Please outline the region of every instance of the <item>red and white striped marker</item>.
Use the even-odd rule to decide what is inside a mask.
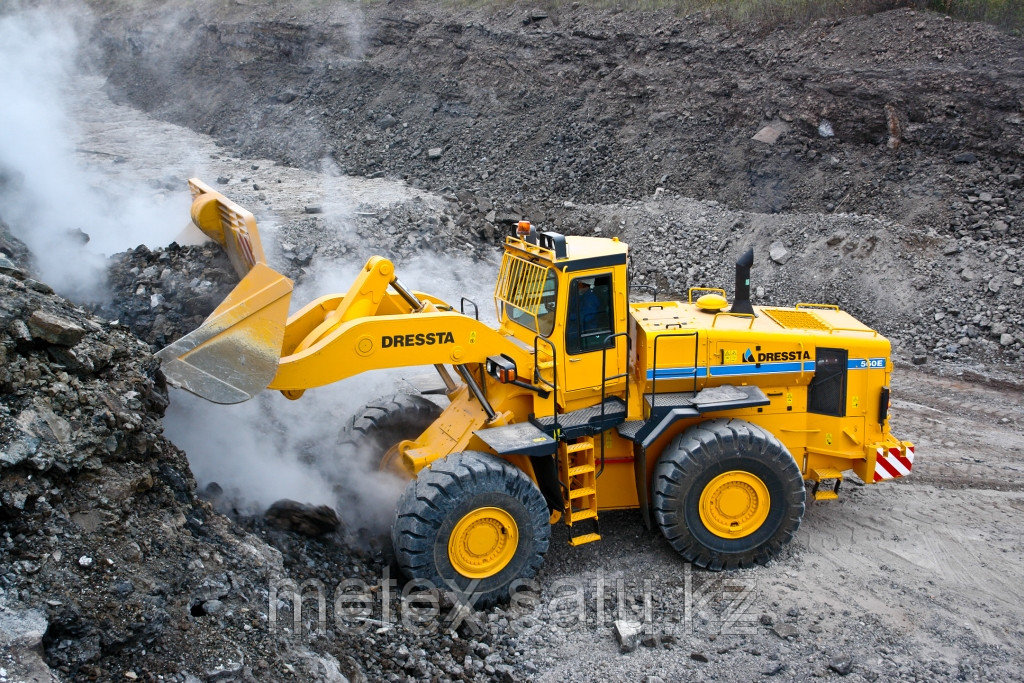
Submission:
[[[246,264],[251,267],[255,265],[255,256],[248,232],[243,228],[234,230],[238,246],[240,247],[241,254]]]
[[[874,482],[897,478],[909,474],[912,468],[914,457],[914,447],[907,447],[905,456],[898,447],[887,448],[878,447],[874,475]]]

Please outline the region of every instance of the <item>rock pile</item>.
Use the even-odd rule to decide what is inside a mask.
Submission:
[[[126,324],[135,335],[159,349],[199,326],[205,318],[231,291],[238,279],[224,251],[213,242],[197,246],[180,246],[173,242],[168,248],[153,250],[143,246],[116,255],[111,259],[108,269],[108,285],[112,298],[98,311],[106,317]]]
[[[984,24],[954,21],[939,14],[900,10],[766,28],[754,22],[723,23],[700,13],[628,12],[582,5],[551,8],[543,19],[524,22],[522,8],[479,7],[440,12],[426,3],[367,6],[347,16],[311,7],[284,17],[235,8],[213,18],[195,12],[188,24],[204,41],[151,35],[152,10],[113,13],[97,28],[111,84],[145,110],[212,134],[233,147],[299,165],[331,158],[344,174],[406,178],[436,190],[485,188],[494,198],[608,203],[651,196],[657,188],[757,211],[854,211],[913,221],[916,227],[950,223],[950,201],[961,200],[964,187],[1001,195],[1020,173],[1021,39]],[[1019,205],[1006,195],[1006,213],[1019,213]],[[237,73],[239,56],[255,68]],[[202,86],[212,79],[219,83],[215,93]],[[766,129],[775,133],[762,140],[751,138]],[[313,44],[329,47],[328,53],[307,49]]]
[[[230,522],[198,498],[184,454],[161,436],[160,418],[168,402],[164,382],[148,346],[122,326],[93,316],[54,295],[45,284],[0,273],[0,641],[6,644],[0,663],[12,681],[52,673],[58,677],[186,680],[188,676],[204,676],[209,680],[230,678],[323,677],[338,666],[333,657],[316,655],[266,628],[270,585],[282,577],[282,554]]]

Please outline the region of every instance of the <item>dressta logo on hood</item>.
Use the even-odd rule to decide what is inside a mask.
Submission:
[[[743,355],[743,361],[750,363],[757,363],[787,361],[810,360],[811,357],[808,351],[790,351],[768,352],[758,351],[756,354],[748,348]]]

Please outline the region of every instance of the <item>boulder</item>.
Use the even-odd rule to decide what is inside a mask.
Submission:
[[[78,343],[85,334],[85,330],[73,321],[54,313],[43,310],[37,310],[29,318],[27,322],[28,328],[33,338],[42,340],[55,345],[70,347]]]

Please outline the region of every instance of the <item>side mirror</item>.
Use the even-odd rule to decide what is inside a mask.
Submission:
[[[505,355],[506,354],[488,357],[485,362],[486,373],[501,383],[513,383],[518,379],[517,368],[514,360]]]

